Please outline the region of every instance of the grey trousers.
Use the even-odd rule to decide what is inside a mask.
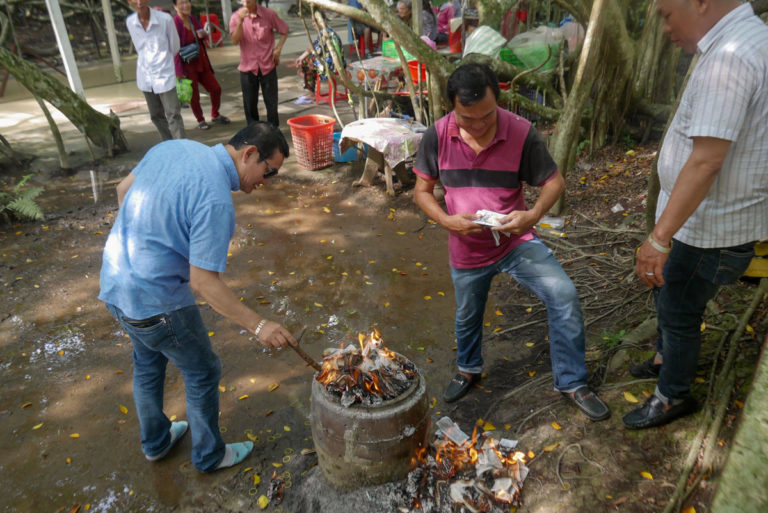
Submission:
[[[181,108],[175,88],[163,93],[144,92],[145,97],[151,119],[159,132],[163,140],[186,138],[186,135],[181,114]]]

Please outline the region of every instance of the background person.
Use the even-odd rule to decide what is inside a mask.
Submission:
[[[331,52],[335,51],[341,61],[342,66],[346,68],[340,38],[334,30],[326,25],[325,29],[321,30],[313,16],[312,21],[313,28],[319,35],[307,49],[297,57],[294,64],[303,76],[304,89],[310,92],[297,100],[296,104],[312,104],[318,79],[324,81],[336,71]],[[327,23],[327,18],[324,12],[318,11],[323,19]]]
[[[658,171],[661,187],[656,210],[656,226],[637,252],[636,273],[645,284],[654,288],[660,340],[656,355],[643,365],[632,366],[633,375],[659,375],[656,390],[644,405],[626,414],[622,421],[627,428],[638,429],[661,425],[695,411],[698,405],[690,390],[696,373],[701,340],[700,327],[707,302],[714,297],[721,285],[735,282],[745,271],[754,255],[754,241],[768,237],[768,86],[768,28],[753,12],[751,5],[734,0],[659,0],[658,10],[664,20],[664,29],[674,43],[688,53],[697,52],[698,58],[659,153]]]
[[[548,316],[550,355],[555,389],[575,403],[588,418],[596,421],[610,417],[608,406],[588,387],[585,359],[585,332],[582,312],[576,289],[551,252],[537,236],[534,226],[555,202],[565,187],[564,180],[538,132],[528,121],[497,106],[499,94],[498,78],[488,66],[466,63],[450,75],[447,85],[447,97],[454,110],[439,120],[425,132],[414,165],[417,181],[414,192],[414,200],[424,212],[449,232],[449,258],[457,305],[455,326],[458,349],[457,358],[458,372],[444,392],[444,401],[451,402],[461,398],[480,377],[483,367],[482,346],[483,316],[492,279],[497,273],[506,272],[539,297],[545,304]],[[477,210],[489,210],[503,214],[500,226],[490,229],[475,223]],[[522,182],[540,188],[539,197],[531,209],[526,206]],[[439,178],[443,185],[447,212],[440,206],[434,194],[434,186]]]
[[[193,95],[190,102],[190,106],[200,129],[205,130],[210,128],[203,114],[200,102],[199,84],[203,86],[209,94],[211,105],[211,121],[218,124],[230,124],[230,119],[219,114],[222,89],[214,75],[203,40],[208,34],[198,19],[191,14],[191,0],[173,0],[176,11],[174,21],[182,47],[188,44],[197,43],[199,51],[199,56],[190,62],[183,62],[178,52],[175,57],[175,67],[177,76],[182,76],[192,81]]]
[[[251,441],[224,445],[219,426],[219,384],[222,364],[213,349],[193,293],[198,293],[218,312],[255,335],[257,342],[272,348],[297,343],[292,335],[279,323],[271,321],[245,306],[223,282],[219,274],[225,271],[229,244],[236,224],[231,191],[250,193],[278,170],[289,153],[287,141],[277,128],[262,122],[249,125],[236,134],[227,144],[210,147],[191,140],[167,141],[154,146],[117,188],[119,212],[105,246],[101,271],[99,297],[130,337],[133,347],[133,394],[140,425],[142,450],[149,461],[164,458],[190,427],[192,434],[192,462],[199,471],[208,472],[240,463],[254,447]],[[165,373],[168,361],[177,366],[184,377],[188,421],[171,422],[163,411]]]
[[[276,67],[279,63],[282,48],[285,43],[289,29],[287,24],[272,10],[258,5],[257,0],[242,0],[243,7],[234,12],[230,20],[230,32],[233,44],[240,46],[241,57],[239,67],[245,114],[247,124],[259,120],[258,103],[259,90],[261,87],[267,114],[267,121],[275,126],[279,125],[278,108],[278,80]],[[275,31],[281,35],[280,40],[275,44]]]
[[[174,58],[180,47],[179,38],[170,14],[149,7],[149,0],[129,0],[130,5],[137,11],[127,17],[126,24],[137,53],[136,80],[138,88],[143,92],[148,108],[151,120],[164,140],[186,138],[181,113],[181,107],[176,91],[176,76]]]

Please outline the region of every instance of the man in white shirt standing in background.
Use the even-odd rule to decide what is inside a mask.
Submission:
[[[137,86],[144,94],[152,121],[159,132],[163,140],[186,138],[181,112],[181,108],[176,91],[176,77],[173,57],[179,52],[180,46],[178,34],[171,16],[164,12],[149,8],[149,0],[129,0],[130,5],[137,11],[126,18],[127,27],[138,55],[136,73]]]

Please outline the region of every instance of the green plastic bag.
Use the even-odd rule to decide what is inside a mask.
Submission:
[[[176,84],[176,89],[178,98],[181,103],[188,103],[191,101],[193,93],[192,82],[190,79],[184,78],[178,78]]]

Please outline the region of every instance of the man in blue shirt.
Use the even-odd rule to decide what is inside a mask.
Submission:
[[[209,472],[239,463],[252,451],[252,441],[224,445],[218,425],[221,362],[213,350],[193,293],[198,293],[218,312],[250,331],[263,346],[274,348],[297,342],[287,329],[277,322],[269,321],[243,304],[219,277],[225,271],[229,242],[234,232],[235,215],[231,191],[241,190],[248,194],[278,171],[289,151],[285,138],[276,127],[257,121],[240,130],[226,145],[207,146],[191,140],[172,140],[156,145],[117,187],[120,210],[104,248],[99,297],[131,338],[134,358],[133,393],[140,425],[142,449],[147,459],[153,461],[163,458],[191,426],[192,434],[192,462],[199,471]],[[169,359],[184,374],[188,421],[171,422],[162,410],[165,370]]]

